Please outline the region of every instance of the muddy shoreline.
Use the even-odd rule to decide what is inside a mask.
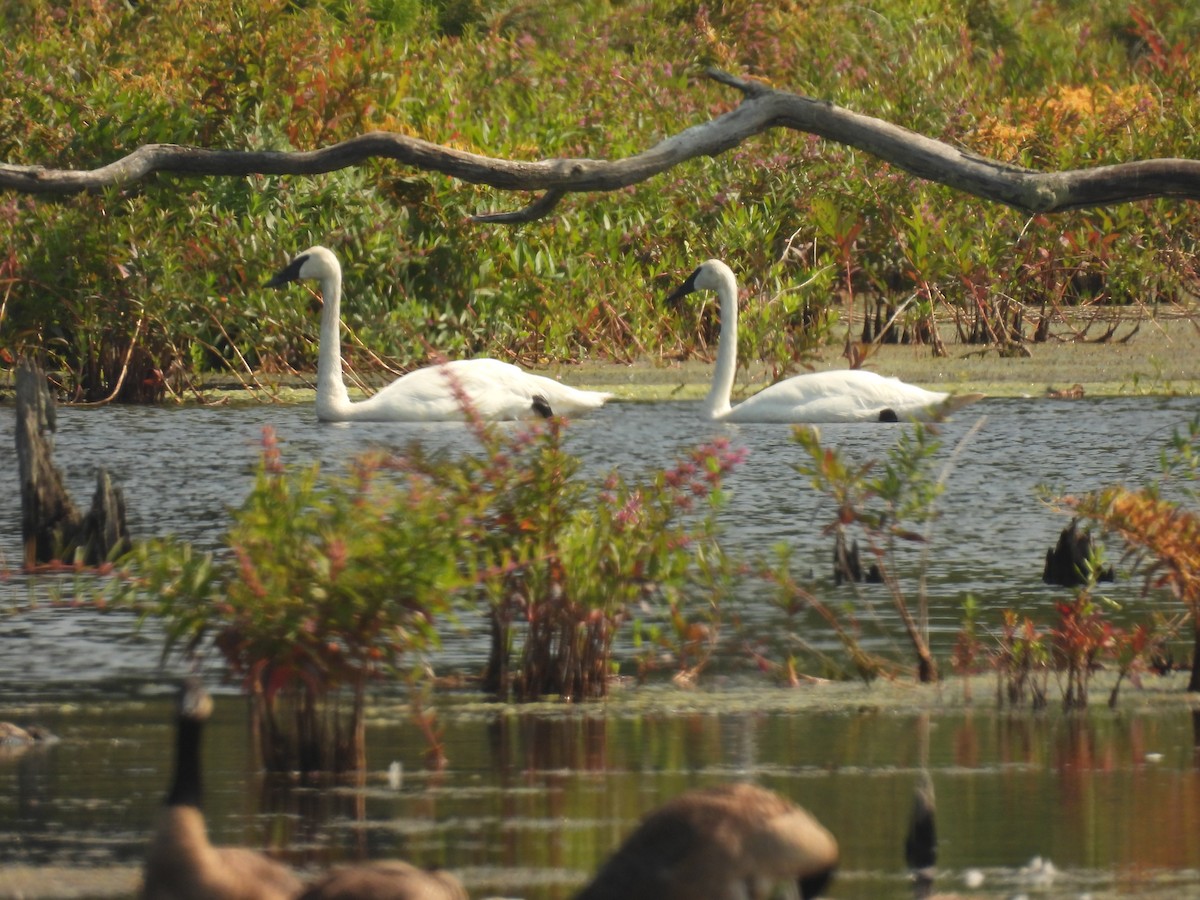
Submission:
[[[929,345],[882,345],[875,347],[861,367],[932,389],[954,392],[981,392],[991,397],[1046,398],[1050,391],[1072,390],[1076,396],[1200,396],[1200,310],[1176,310],[1151,316],[1120,310],[1081,327],[1058,326],[1044,342],[1021,344],[1010,354],[995,347],[959,343],[952,322],[941,325],[946,355],[937,357]],[[713,369],[712,357],[683,360],[664,357],[625,362],[598,359],[528,368],[581,388],[610,391],[620,401],[653,402],[702,399],[708,389]],[[258,375],[258,382],[217,374],[204,379],[203,400],[224,403],[268,402],[312,402],[316,372],[297,375]],[[771,369],[758,361],[740,367],[733,391],[734,403],[772,382]],[[786,374],[848,368],[841,342],[822,349]],[[13,370],[0,372],[0,405],[12,402]],[[395,375],[371,375],[361,381],[372,391],[390,382]],[[195,395],[184,395],[179,402],[192,403]],[[352,398],[368,392],[351,387]],[[1098,340],[1112,328],[1109,340]]]

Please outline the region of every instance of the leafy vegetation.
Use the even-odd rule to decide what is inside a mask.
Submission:
[[[438,644],[437,621],[451,615],[454,592],[462,581],[455,552],[462,528],[454,507],[447,507],[425,478],[411,471],[397,475],[395,462],[381,455],[360,457],[345,475],[323,475],[316,466],[288,469],[273,434],[268,431],[254,487],[234,516],[221,554],[203,553],[174,538],[139,542],[124,560],[118,601],[162,622],[166,636],[164,655],[178,649],[189,656],[215,646],[229,671],[252,699],[266,766],[277,772],[361,769],[363,705],[367,683],[384,675],[399,676],[404,665],[416,665],[416,653]],[[338,709],[344,696],[349,697],[349,712]]]
[[[929,648],[926,601],[923,590],[938,496],[943,491],[949,466],[935,477],[936,429],[915,422],[881,458],[856,463],[836,448],[823,445],[816,430],[797,426],[793,436],[805,453],[794,469],[833,504],[833,517],[822,533],[832,537],[834,583],[848,582],[856,601],[842,603],[824,591],[802,584],[792,575],[791,548],[783,545],[763,573],[777,588],[776,604],[796,622],[794,638],[825,672],[843,677],[849,671],[867,682],[900,671],[900,662],[870,648],[870,639],[880,631],[872,600],[857,584],[863,580],[883,585],[914,653],[918,681],[938,681],[939,666]],[[1059,679],[1064,710],[1087,709],[1092,673],[1110,663],[1117,675],[1108,700],[1115,707],[1122,682],[1151,666],[1170,668],[1169,662],[1152,659],[1173,636],[1179,624],[1155,609],[1126,628],[1115,625],[1108,616],[1113,604],[1095,592],[1105,570],[1101,547],[1093,545],[1084,569],[1085,580],[1071,598],[1055,601],[1053,620],[1047,625],[1009,608],[991,628],[980,620],[977,601],[969,596],[964,599],[962,625],[948,661],[955,673],[966,677],[988,668],[996,672],[996,705],[1044,707],[1048,701],[1050,679]],[[1111,485],[1085,495],[1054,498],[1057,503],[1120,537],[1145,570],[1147,588],[1163,589],[1181,601],[1196,630],[1190,690],[1196,690],[1200,656],[1200,520],[1187,503],[1197,498],[1195,483],[1200,472],[1200,420],[1173,434],[1163,452],[1160,480],[1137,489]],[[830,628],[850,663],[847,670],[826,654],[816,652],[802,636],[813,621]],[[756,650],[756,662],[795,682],[805,664],[794,654],[778,665]],[[922,548],[915,566],[898,552],[904,543]],[[915,603],[905,585],[916,582]],[[866,565],[858,558],[861,537]]]
[[[883,459],[856,463],[835,448],[823,446],[815,428],[795,427],[792,437],[805,454],[795,469],[815,489],[831,499],[836,513],[824,532],[833,537],[835,581],[849,581],[856,591],[864,576],[859,558],[858,538],[862,536],[868,563],[867,580],[884,584],[916,657],[917,677],[922,682],[938,681],[938,665],[929,647],[927,602],[920,577],[914,604],[905,588],[900,561],[900,544],[928,547],[932,525],[937,516],[936,501],[944,489],[945,474],[935,475],[934,457],[940,445],[933,427],[916,422],[902,433]],[[810,608],[835,629],[859,676],[869,681],[891,666],[863,648],[859,631],[858,616],[846,615],[802,589],[789,576],[789,551],[784,547],[769,577],[782,589],[780,601],[789,612]]]
[[[404,366],[442,355],[490,354],[529,362],[694,353],[703,336],[680,328],[658,305],[662,287],[709,255],[730,260],[749,288],[741,354],[784,373],[828,335],[824,323],[884,304],[911,339],[937,340],[927,324],[934,313],[955,317],[961,339],[999,345],[1044,338],[1066,305],[1177,303],[1193,285],[1197,207],[1160,201],[1034,219],[914,180],[863,154],[802,135],[778,133],[613,194],[571,198],[553,219],[520,227],[469,224],[469,214],[528,201],[385,163],[314,178],[162,179],[134,190],[55,201],[19,196],[0,197],[0,358],[32,351],[61,373],[72,399],[145,401],[187,394],[206,375],[225,372],[270,389],[274,375],[314,368],[316,324],[311,316],[257,286],[283,259],[317,241],[338,249],[348,272],[347,323],[364,348]],[[492,0],[268,0],[262,3],[62,4],[33,0],[3,9],[6,92],[0,103],[0,158],[12,163],[91,168],[151,141],[238,148],[310,149],[372,129],[391,130],[497,157],[626,156],[736,104],[728,89],[696,77],[700,66],[713,64],[886,119],[1006,162],[1048,168],[1191,154],[1198,99],[1195,39],[1200,11],[1166,1],[1038,4],[1017,0],[862,5],[782,0],[509,3]],[[353,349],[348,360],[365,372],[375,365],[368,350]]]
[[[482,688],[497,698],[530,701],[549,696],[577,702],[604,696],[616,667],[613,642],[632,621],[657,649],[672,653],[684,677],[694,677],[706,662],[695,635],[715,634],[717,598],[727,566],[715,538],[722,480],[742,457],[722,442],[698,448],[675,465],[634,483],[613,471],[594,483],[578,478],[579,460],[561,449],[563,421],[555,419],[542,428],[507,430],[472,419],[479,454],[428,454],[415,444],[406,455],[369,454],[356,458],[346,474],[322,474],[317,466],[286,467],[274,435],[268,430],[255,485],[232,519],[221,553],[203,553],[175,538],[140,542],[123,560],[114,604],[160,620],[166,633],[165,653],[203,654],[213,647],[252,699],[265,765],[278,772],[362,769],[363,703],[368,682],[424,669],[423,653],[438,646],[447,620],[479,611],[481,597],[494,636]],[[435,734],[425,715],[417,714],[428,734]]]
[[[1193,419],[1186,429],[1175,432],[1162,455],[1162,469],[1159,482],[1134,488],[1115,484],[1078,497],[1060,498],[1064,506],[1100,525],[1105,531],[1121,538],[1134,558],[1144,562],[1147,586],[1165,589],[1181,602],[1193,621],[1194,633],[1192,671],[1188,691],[1200,691],[1200,506],[1195,505],[1200,493],[1196,484],[1200,479],[1200,419]],[[1169,489],[1175,496],[1164,496]]]

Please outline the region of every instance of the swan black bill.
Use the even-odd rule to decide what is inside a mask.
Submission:
[[[695,281],[702,268],[698,267],[689,275],[687,279],[672,292],[666,299],[666,303],[672,306],[677,305],[682,298],[692,293],[696,290]]]
[[[269,281],[265,283],[264,287],[279,287],[285,284],[298,280],[300,277],[300,270],[308,258],[308,254],[302,254],[294,259],[286,266],[274,275]]]

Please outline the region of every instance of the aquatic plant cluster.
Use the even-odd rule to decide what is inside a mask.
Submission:
[[[997,343],[1038,339],[1065,304],[1170,304],[1194,278],[1197,205],[1158,201],[1034,218],[915,180],[858,151],[780,132],[610,194],[568,199],[557,217],[526,227],[471,224],[471,214],[523,205],[526,200],[383,162],[313,178],[160,178],[134,189],[48,201],[9,194],[0,205],[0,360],[35,351],[73,399],[185,397],[215,373],[272,391],[277,375],[314,367],[315,327],[293,300],[258,289],[259,276],[305,245],[327,241],[353,261],[357,295],[348,323],[363,345],[405,367],[431,358],[487,354],[522,361],[692,353],[703,338],[662,311],[659,287],[706,255],[718,255],[749,276],[741,355],[787,371],[848,312],[876,299],[902,310],[898,331],[920,336],[934,312],[956,317],[963,339]],[[1003,162],[1049,169],[1191,153],[1197,116],[1196,11],[1191,4],[1112,0],[1041,7],[1005,0],[953,4],[655,0],[627,5],[590,0],[501,3],[490,0],[270,0],[250,5],[223,0],[175,5],[28,2],[5,8],[0,156],[11,163],[92,169],[150,141],[243,149],[311,149],[378,128],[500,158],[626,157],[738,103],[728,88],[696,76],[710,64],[885,119]],[[376,361],[358,350],[350,361],[362,372]]]
[[[362,703],[371,681],[408,678],[415,718],[437,750],[437,730],[425,701],[437,647],[483,621],[490,636],[488,658],[466,663],[468,683],[497,700],[586,700],[605,697],[616,676],[667,670],[678,684],[693,685],[716,654],[742,658],[786,684],[816,677],[900,678],[910,669],[905,661],[872,648],[866,634],[872,600],[851,581],[858,603],[832,597],[796,576],[787,545],[768,558],[743,559],[725,549],[718,526],[725,478],[745,455],[721,439],[695,448],[671,465],[631,480],[615,471],[584,478],[579,459],[563,450],[563,418],[523,426],[485,422],[468,410],[467,424],[477,443],[476,452],[434,453],[415,443],[403,453],[368,453],[356,458],[345,473],[323,473],[316,465],[288,466],[274,433],[266,431],[255,486],[233,517],[220,553],[202,553],[174,538],[139,542],[120,563],[107,603],[158,619],[166,633],[166,650],[205,655],[212,647],[253,700],[267,766],[287,771],[360,768]],[[1196,484],[1200,479],[1200,419],[1174,436],[1164,453],[1161,482],[1138,489],[1109,488],[1057,501],[1114,533],[1149,559],[1143,567],[1154,586],[1168,588],[1184,605],[1180,612],[1154,606],[1145,620],[1125,629],[1110,622],[1093,578],[1059,604],[1049,624],[1008,609],[998,623],[980,623],[971,597],[965,600],[961,634],[949,661],[958,676],[994,671],[998,706],[1047,705],[1051,679],[1058,680],[1065,709],[1087,708],[1091,674],[1104,665],[1119,675],[1108,702],[1115,705],[1121,683],[1155,665],[1166,641],[1197,612]],[[792,433],[803,454],[795,471],[834,502],[826,533],[864,551],[910,642],[919,680],[937,681],[941,670],[930,649],[923,577],[933,550],[937,503],[953,466],[935,472],[938,426],[912,422],[882,457],[855,463],[802,425]],[[776,602],[795,624],[781,642],[740,626],[739,596],[747,578],[762,578],[776,587]],[[842,657],[814,648],[811,640],[826,627],[838,638]],[[916,566],[901,556],[901,544],[921,548]]]
[[[729,564],[715,537],[724,478],[744,455],[721,440],[696,448],[674,465],[633,481],[614,471],[595,482],[579,477],[580,460],[561,449],[563,419],[510,430],[470,417],[480,452],[460,455],[430,454],[415,444],[408,453],[358,456],[345,474],[325,474],[316,466],[288,467],[275,435],[268,430],[254,487],[234,516],[221,553],[201,553],[186,542],[168,538],[141,542],[121,562],[121,576],[110,585],[114,604],[164,623],[167,652],[205,655],[212,646],[255,703],[257,723],[273,755],[264,761],[279,770],[353,769],[362,744],[336,707],[346,698],[348,719],[360,723],[367,683],[382,677],[422,679],[432,650],[467,616],[485,616],[492,633],[490,658],[481,664],[483,690],[495,698],[528,701],[548,696],[577,701],[604,697],[616,670],[612,649],[619,632],[638,619],[641,672],[662,665],[666,654],[693,678],[714,646]]]

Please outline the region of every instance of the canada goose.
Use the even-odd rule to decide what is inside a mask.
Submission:
[[[0,722],[0,747],[25,747],[37,744],[54,742],[58,739],[46,729],[40,726],[34,725],[22,727],[10,722]]]
[[[650,812],[602,867],[593,880],[576,895],[575,900],[764,900],[779,884],[786,884],[793,897],[814,898],[829,883],[839,858],[836,839],[809,813],[776,793],[751,784],[740,783],[686,792]]]
[[[21,726],[8,722],[0,722],[0,760],[13,760],[35,749],[40,750],[58,741],[57,737],[43,727],[35,725]]]
[[[1079,399],[1083,398],[1085,394],[1085,390],[1081,384],[1077,383],[1070,388],[1056,389],[1051,386],[1046,388],[1046,397],[1052,399]]]
[[[934,790],[930,774],[922,769],[914,789],[913,800],[905,843],[905,859],[913,879],[915,896],[919,898],[928,897],[931,893],[934,880],[937,857],[937,842],[935,818],[936,807]]]
[[[468,900],[468,895],[459,880],[449,872],[425,870],[401,861],[380,861],[366,864],[336,868],[308,885],[297,900]]]
[[[538,415],[571,415],[602,406],[612,394],[575,389],[544,376],[529,373],[514,365],[490,358],[458,360],[421,368],[404,375],[366,400],[351,402],[342,377],[340,346],[340,302],[342,277],[340,265],[332,250],[317,245],[296,256],[265,285],[274,288],[303,278],[320,281],[323,303],[320,331],[316,405],[318,418],[323,421],[457,421],[463,417],[461,397],[466,397],[484,420],[513,420]]]
[[[217,848],[210,843],[202,810],[201,755],[202,729],[212,712],[212,701],[199,678],[189,677],[183,683],[178,700],[175,771],[164,809],[146,859],[140,896],[144,900],[290,900],[301,890],[301,883],[286,867],[256,852],[240,848]]]
[[[721,324],[716,367],[704,408],[707,417],[715,421],[780,423],[893,422],[914,418],[922,420],[939,419],[984,397],[978,393],[955,395],[931,391],[865,370],[840,370],[801,374],[769,386],[734,406],[729,403],[735,373],[737,349],[737,282],[732,270],[720,260],[710,259],[699,266],[666,300],[673,304],[696,290],[709,289],[716,291],[720,302]]]

